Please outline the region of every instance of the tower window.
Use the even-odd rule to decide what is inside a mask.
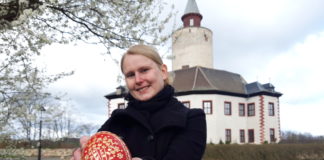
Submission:
[[[189,21],[189,25],[192,26],[194,26],[194,19],[190,19]]]

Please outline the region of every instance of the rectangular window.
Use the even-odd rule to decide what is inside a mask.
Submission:
[[[270,142],[275,142],[276,141],[275,134],[275,129],[271,128],[270,131]]]
[[[188,108],[190,108],[190,101],[183,101],[182,104]]]
[[[212,101],[203,101],[203,109],[206,115],[207,114],[212,114]]]
[[[248,142],[250,143],[254,143],[254,130],[253,129],[249,129],[248,132]]]
[[[275,114],[275,112],[274,103],[269,103],[268,107],[269,115],[270,116],[274,116]]]
[[[245,132],[242,128],[242,130],[240,130],[240,141],[241,143],[245,143]]]
[[[248,112],[248,116],[255,116],[255,104],[253,103],[249,103],[251,104],[248,104],[247,108]]]
[[[231,102],[225,102],[224,105],[224,114],[227,115],[231,115],[231,109],[232,111],[231,106]]]
[[[194,19],[190,19],[189,21],[189,25],[192,26],[194,26]]]
[[[239,103],[239,116],[245,116],[245,104],[243,103]]]
[[[118,103],[118,109],[125,109],[126,107],[125,108],[125,103]]]
[[[231,129],[226,129],[225,132],[226,139],[226,143],[230,143],[231,141]]]

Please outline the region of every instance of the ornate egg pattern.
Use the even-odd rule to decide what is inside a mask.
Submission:
[[[83,150],[82,155],[82,160],[131,160],[131,156],[129,151],[127,147],[123,141],[116,135],[110,132],[104,131],[102,131],[97,133],[90,137],[89,141],[87,142],[86,146]]]

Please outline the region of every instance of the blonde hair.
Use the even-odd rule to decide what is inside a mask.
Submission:
[[[124,60],[127,54],[128,55],[141,55],[146,57],[152,60],[153,61],[161,68],[161,67],[163,64],[162,58],[161,58],[159,54],[156,50],[156,49],[151,46],[141,44],[139,45],[135,45],[129,48],[123,55],[121,59],[121,63],[120,68],[121,66],[121,70],[123,73],[123,68]],[[168,78],[164,81],[166,83],[164,84],[169,84],[169,78]]]

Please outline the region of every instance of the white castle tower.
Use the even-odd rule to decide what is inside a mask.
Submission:
[[[195,0],[188,0],[184,15],[181,18],[183,22],[183,27],[175,31],[172,35],[172,52],[173,56],[172,65],[172,70],[176,70],[190,67],[199,66],[209,68],[213,68],[213,58],[212,31],[207,28],[201,27],[200,24],[203,17],[199,12],[197,5]]]

